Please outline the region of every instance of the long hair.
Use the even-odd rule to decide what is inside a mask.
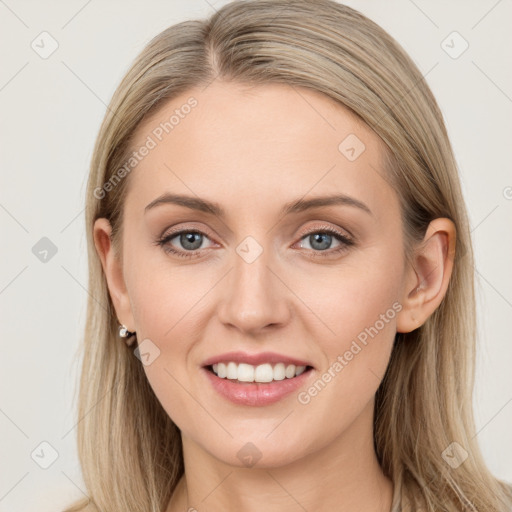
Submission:
[[[415,242],[421,241],[431,220],[446,216],[454,222],[458,236],[452,276],[444,300],[423,325],[410,333],[397,333],[387,372],[376,394],[374,417],[374,446],[381,468],[400,490],[401,510],[502,512],[512,506],[510,485],[495,478],[486,466],[476,441],[472,406],[476,327],[473,255],[467,214],[457,168],[441,112],[422,74],[397,42],[375,23],[353,9],[330,0],[239,0],[226,5],[205,20],[186,21],[167,28],[148,43],[121,81],[109,105],[94,147],[86,196],[86,226],[89,268],[87,319],[81,350],[83,355],[79,395],[77,436],[79,457],[89,498],[71,505],[65,512],[83,511],[92,512],[163,512],[184,470],[180,434],[151,389],[139,360],[118,337],[116,316],[93,239],[93,223],[102,216],[112,224],[112,243],[120,258],[123,208],[129,176],[119,180],[119,170],[130,156],[134,132],[141,121],[171,99],[194,87],[206,86],[216,79],[248,84],[281,83],[317,91],[350,109],[382,139],[386,153],[385,174],[399,196],[405,241],[404,250],[409,262]],[[446,462],[451,449],[468,456],[457,468]],[[106,188],[118,176],[114,187]]]

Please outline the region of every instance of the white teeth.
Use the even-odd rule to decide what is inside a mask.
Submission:
[[[295,376],[297,376],[301,374],[305,371],[306,366],[297,366]]]
[[[254,376],[255,370],[254,366],[242,363],[238,365],[238,372],[237,377],[239,381],[246,382],[254,382]]]
[[[235,381],[238,377],[238,369],[237,364],[233,362],[229,362],[227,366],[227,378],[230,379],[235,379]]]
[[[258,366],[257,365],[254,375],[254,381],[259,382],[271,382],[273,379],[273,370],[271,364],[263,364]]]
[[[285,366],[283,363],[279,363],[274,366],[273,371],[273,376],[274,380],[284,380],[285,378]]]
[[[227,375],[227,369],[225,364],[223,363],[218,363],[217,374],[220,378],[225,378]]]
[[[238,364],[234,362],[221,362],[212,365],[213,372],[219,377],[242,382],[251,382],[268,383],[268,382],[284,380],[285,378],[289,379],[301,375],[305,370],[307,366],[296,366],[292,364],[286,365],[283,363],[278,363],[273,366],[267,363],[256,366],[243,363]]]
[[[288,365],[287,367],[286,365],[285,374],[286,378],[292,378],[295,376],[295,372],[296,368],[295,365]]]

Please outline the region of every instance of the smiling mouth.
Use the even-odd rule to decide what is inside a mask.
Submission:
[[[258,365],[252,365],[244,363],[231,362],[221,362],[211,365],[206,366],[207,369],[219,378],[228,380],[239,383],[269,383],[277,381],[289,380],[311,370],[312,366],[299,366],[291,364],[279,363],[274,364],[266,363]]]

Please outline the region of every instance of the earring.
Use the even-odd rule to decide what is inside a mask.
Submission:
[[[125,342],[127,346],[130,346],[134,343],[135,339],[135,334],[137,333],[129,331],[126,326],[122,325],[120,325],[119,330],[119,336],[124,339]]]

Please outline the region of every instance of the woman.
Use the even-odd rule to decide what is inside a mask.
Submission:
[[[472,251],[467,217],[454,158],[438,106],[418,69],[394,40],[378,26],[351,8],[329,1],[250,0],[228,4],[206,21],[189,21],[170,27],[152,40],[136,60],[115,93],[97,139],[88,186],[86,216],[90,269],[88,319],[85,335],[78,429],[79,453],[89,497],[67,511],[113,511],[322,510],[408,511],[511,510],[511,487],[491,476],[476,444],[471,403],[475,331]]]

